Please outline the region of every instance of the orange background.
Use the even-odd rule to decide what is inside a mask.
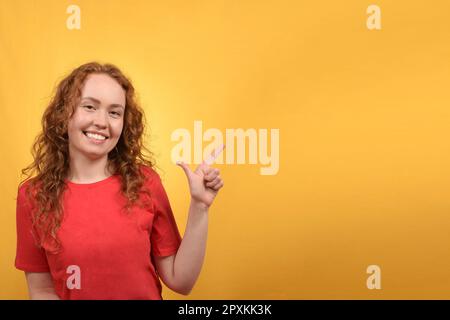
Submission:
[[[0,0],[0,127],[1,225],[0,299],[27,299],[25,275],[14,268],[15,246],[15,200],[21,169],[31,162],[30,147],[40,128],[40,120],[54,87],[65,74],[80,64],[93,60],[115,63],[133,80],[148,120],[147,144],[156,154],[161,174],[182,235],[186,224],[189,196],[184,173],[171,162],[171,133],[178,128],[193,130],[194,120],[202,120],[204,129],[217,128],[223,132],[228,128],[280,129],[280,169],[276,176],[259,175],[260,165],[218,165],[226,184],[211,209],[207,253],[201,275],[191,295],[184,297],[164,288],[164,299],[333,299],[450,298],[450,258],[448,247],[450,239],[450,149],[449,145],[450,59],[450,2],[444,0],[426,1],[287,1],[283,0],[243,1],[50,1]],[[371,3],[381,7],[382,30],[368,30],[366,9]],[[366,268],[373,263],[381,268],[381,290],[368,290]],[[72,3],[81,8],[81,30],[68,30],[66,9]]]

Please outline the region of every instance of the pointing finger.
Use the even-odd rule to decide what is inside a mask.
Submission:
[[[225,144],[222,144],[218,146],[204,162],[209,165],[213,164],[215,160],[225,148]]]

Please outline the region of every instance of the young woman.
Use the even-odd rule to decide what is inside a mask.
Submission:
[[[187,176],[191,197],[187,224],[183,239],[181,238],[164,188],[154,166],[151,154],[142,143],[144,127],[144,112],[136,103],[133,85],[116,66],[92,62],[78,67],[59,83],[55,95],[44,113],[42,121],[43,130],[34,143],[32,164],[21,171],[29,176],[19,184],[17,202],[17,250],[15,267],[25,272],[31,299],[162,299],[160,278],[171,290],[186,295],[190,293],[198,277],[203,263],[206,246],[209,208],[223,183],[218,170],[213,168],[205,161],[193,172],[186,163],[178,163]],[[150,156],[144,156],[143,151],[147,151]]]

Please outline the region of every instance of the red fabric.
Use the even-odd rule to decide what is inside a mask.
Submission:
[[[64,193],[64,218],[58,233],[61,244],[61,251],[55,254],[36,246],[32,231],[30,206],[25,195],[26,183],[19,187],[17,201],[17,251],[15,265],[20,270],[31,272],[50,272],[58,295],[62,299],[161,299],[162,286],[152,261],[154,256],[169,256],[176,253],[181,243],[181,238],[165,191],[158,175],[152,168],[141,166],[146,176],[146,185],[151,191],[152,206],[145,209],[134,205],[130,215],[120,210],[126,202],[126,198],[120,194],[121,176],[115,175],[95,183],[85,184],[77,184],[67,181],[68,187]],[[74,272],[67,268],[72,265],[79,266],[81,289],[69,289],[65,282]]]

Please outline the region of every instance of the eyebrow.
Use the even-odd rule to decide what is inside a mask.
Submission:
[[[101,104],[101,101],[95,98],[91,97],[83,97],[82,100],[87,100],[85,99],[91,100],[96,103],[99,104]],[[110,107],[119,107],[125,109],[125,107],[120,104],[111,104]]]

